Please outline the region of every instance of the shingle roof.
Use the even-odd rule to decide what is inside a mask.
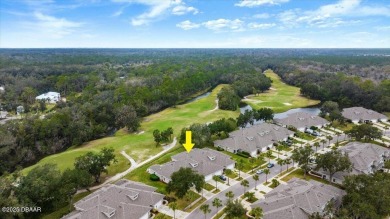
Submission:
[[[311,114],[304,112],[297,112],[295,113],[289,114],[286,118],[280,119],[274,119],[275,122],[284,125],[288,126],[292,126],[299,129],[299,128],[303,128],[307,127],[308,128],[312,126],[322,126],[329,123],[327,120],[316,115]]]
[[[274,143],[284,139],[294,133],[283,127],[278,126],[273,124],[265,123],[260,124],[256,125],[246,128],[245,128],[229,133],[229,138],[224,139],[215,141],[214,144],[215,146],[219,146],[223,148],[227,147],[236,150],[240,149],[244,151],[251,152],[268,146]]]
[[[303,219],[308,218],[309,215],[315,212],[322,212],[328,201],[332,200],[336,200],[336,203],[340,201],[345,192],[342,190],[335,187],[311,180],[309,181],[293,178],[285,185],[281,185],[277,187],[269,193],[265,195],[265,199],[260,200],[253,204],[252,203],[252,208],[256,207],[260,207],[263,209],[264,219],[295,218]]]
[[[382,155],[389,156],[390,154],[390,149],[385,148],[374,144],[368,143],[354,142],[350,142],[344,146],[339,149],[341,151],[348,154],[348,156],[350,160],[353,164],[353,173],[356,172],[356,174],[369,173],[369,168],[372,163],[376,161],[380,160]]]
[[[206,148],[207,149],[203,149],[193,148],[190,153],[184,152],[171,157],[173,161],[160,165],[152,165],[149,169],[170,180],[171,175],[182,167],[187,167],[191,168],[201,174],[205,176],[216,172],[223,169],[228,166],[235,163],[229,156],[217,151]]]
[[[362,107],[353,107],[349,108],[344,108],[342,112],[343,117],[344,117],[351,120],[373,120],[382,119],[386,119],[388,118],[384,115],[372,110],[366,109]]]
[[[164,195],[153,192],[151,187],[134,182],[125,180],[122,180],[115,184],[108,185],[83,198],[74,204],[76,211],[63,217],[67,219],[105,219],[109,218],[114,219],[139,218],[148,213],[152,208],[152,207],[163,199]]]

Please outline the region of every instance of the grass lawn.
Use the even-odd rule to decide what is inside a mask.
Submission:
[[[169,216],[162,213],[158,213],[154,218],[155,219],[171,219],[173,218]]]
[[[220,212],[213,217],[213,219],[217,219],[221,218],[224,213],[225,215],[225,211],[224,210],[220,210]]]
[[[347,131],[351,130],[354,124],[352,123],[347,123],[343,124],[343,125],[338,122],[334,122],[333,121],[332,126],[338,129],[343,131]]]
[[[233,171],[229,174],[227,174],[225,173],[226,176],[232,179],[235,179],[238,175],[234,172]]]
[[[23,169],[22,173],[27,174],[33,167],[47,163],[56,163],[62,171],[68,168],[73,168],[75,158],[90,151],[96,152],[105,147],[111,147],[115,149],[116,156],[118,163],[114,164],[108,168],[108,175],[114,175],[119,172],[123,171],[130,167],[130,162],[119,153],[123,150],[138,162],[145,160],[149,157],[161,151],[163,147],[156,147],[152,133],[156,129],[164,130],[169,127],[173,127],[175,136],[179,135],[182,128],[190,125],[193,123],[205,123],[223,118],[238,117],[239,110],[235,111],[215,110],[217,93],[226,85],[219,85],[212,91],[210,95],[192,102],[174,107],[168,108],[158,113],[146,117],[141,124],[140,131],[144,131],[142,134],[128,133],[123,130],[118,131],[114,136],[107,137],[89,142],[77,147],[72,147],[61,153],[55,154],[42,159],[36,164],[27,168]]]
[[[206,191],[211,191],[215,189],[215,187],[208,183],[206,183],[204,189],[208,190]]]
[[[301,138],[301,139],[310,141],[315,139],[316,137],[313,136],[309,134],[302,132],[298,131],[294,134],[299,138]]]
[[[156,187],[158,192],[165,194],[166,194],[166,184],[160,181],[153,181],[149,179],[150,175],[146,170],[151,166],[155,164],[162,164],[171,161],[171,156],[182,152],[185,151],[184,147],[179,146],[172,149],[167,153],[164,154],[150,162],[149,162],[142,166],[134,170],[124,177],[126,179],[132,180],[140,182]]]
[[[280,180],[287,182],[291,179],[295,177],[296,178],[304,179],[304,175],[303,170],[299,168],[292,172],[290,174]],[[306,179],[304,180],[314,180],[325,184],[329,184],[331,183],[328,181],[323,179],[307,174],[306,175]],[[334,186],[341,188],[340,185],[336,184],[330,184]]]
[[[255,164],[254,162],[253,167],[252,169],[252,164],[249,162],[249,158],[242,157],[236,154],[226,151],[221,151],[224,153],[228,155],[237,163],[240,161],[238,160],[243,160],[243,167],[241,171],[246,172],[248,172],[252,170],[253,169],[256,169],[257,167],[262,165],[266,163],[265,159],[266,160],[268,160],[268,158],[264,158],[264,162],[262,159],[255,159]]]
[[[200,195],[190,190],[190,192],[189,190],[186,196],[185,196],[181,199],[179,199],[172,194],[169,194],[168,196],[176,198],[176,202],[178,206],[177,210],[183,210],[196,200],[201,197]]]
[[[216,194],[220,192],[220,191],[221,190],[217,189],[212,192],[212,193]]]
[[[193,205],[185,210],[185,212],[190,212],[202,204],[206,201],[206,199],[202,197],[202,198]]]
[[[290,109],[295,108],[311,106],[318,104],[321,101],[309,99],[300,95],[300,88],[288,85],[284,83],[278,75],[271,70],[267,70],[265,73],[266,76],[272,79],[272,88],[269,90],[256,96],[252,95],[249,96],[243,101],[250,105],[252,108],[257,109],[267,107],[272,109],[278,113],[286,111]]]

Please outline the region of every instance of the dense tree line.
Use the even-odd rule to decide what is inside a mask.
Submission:
[[[0,95],[1,107],[13,113],[18,105],[24,105],[26,114],[23,119],[0,127],[0,175],[5,171],[13,171],[18,165],[26,166],[34,163],[44,156],[62,151],[73,145],[79,145],[87,141],[103,137],[125,127],[131,132],[138,130],[142,117],[177,104],[198,92],[215,86],[221,83],[232,83],[244,76],[248,78],[261,77],[256,72],[255,66],[242,60],[230,57],[217,57],[211,60],[202,55],[198,57],[167,57],[157,59],[152,55],[142,64],[124,62],[122,56],[109,58],[112,62],[99,63],[97,60],[92,69],[71,73],[57,72],[55,67],[72,63],[73,59],[66,56],[62,62],[49,61],[45,62],[8,63],[0,70],[0,84],[4,84],[5,92]],[[35,102],[35,96],[48,90],[59,91],[67,100],[58,102],[54,108],[43,116],[35,112],[40,108],[44,112],[46,105],[41,106]],[[19,65],[33,69],[43,69],[42,72],[34,70],[26,75],[20,72],[9,74],[8,69]],[[100,60],[99,55],[88,54],[90,58]],[[54,59],[62,60],[54,55]],[[135,60],[141,59],[138,55]]]
[[[23,176],[17,171],[11,175],[7,174],[0,178],[0,207],[6,207],[10,206],[19,207],[27,206],[34,207],[40,207],[42,211],[32,212],[19,212],[16,214],[8,213],[4,211],[0,211],[0,218],[15,218],[19,217],[38,218],[44,214],[54,211],[67,205],[72,205],[74,196],[79,189],[87,188],[95,182],[99,181],[101,173],[106,172],[106,168],[113,162],[115,162],[115,156],[112,148],[103,148],[100,152],[96,153],[90,152],[77,158],[74,164],[75,168],[62,171],[54,164],[46,164],[33,168],[27,175]]]
[[[276,72],[281,75],[282,79],[288,83],[295,86],[301,87],[301,94],[310,98],[317,99],[324,101],[333,101],[338,103],[341,108],[356,106],[361,106],[379,111],[379,112],[390,111],[390,80],[383,80],[378,83],[376,83],[370,80],[363,80],[358,77],[347,76],[341,73],[336,74],[309,72],[295,71],[288,72],[284,71]]]

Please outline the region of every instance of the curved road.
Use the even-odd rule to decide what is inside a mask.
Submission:
[[[227,199],[225,195],[226,192],[231,191],[235,194],[234,198],[235,198],[239,197],[244,194],[244,190],[243,186],[240,185],[240,182],[219,193],[215,195],[210,199],[205,202],[204,203],[204,204],[208,204],[211,210],[211,212],[205,216],[209,219],[213,217],[217,212],[216,208],[212,206],[212,202],[215,198],[219,198],[223,202],[221,203],[225,204]],[[200,210],[198,205],[198,207],[189,214],[186,218],[187,219],[193,219],[206,218],[205,217],[204,213]],[[280,172],[280,166],[275,163],[274,167],[270,169],[270,174],[268,174],[268,180],[276,175]],[[255,182],[252,177],[252,176],[245,178],[249,183],[249,187],[245,189],[248,191],[255,187]],[[261,174],[257,183],[257,185],[259,185],[265,182],[266,176],[265,174]],[[221,208],[218,209],[221,210]]]

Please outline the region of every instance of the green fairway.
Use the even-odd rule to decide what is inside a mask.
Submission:
[[[179,135],[181,129],[194,123],[204,123],[213,121],[222,118],[237,117],[239,113],[238,110],[234,112],[216,109],[216,97],[221,88],[228,85],[218,85],[209,96],[197,100],[193,102],[166,109],[158,113],[149,116],[145,118],[141,125],[139,134],[130,134],[123,130],[118,131],[113,137],[107,137],[89,142],[79,147],[73,147],[63,152],[49,156],[43,159],[36,164],[27,168],[23,169],[22,173],[25,174],[35,166],[47,163],[56,163],[62,171],[67,168],[72,168],[75,158],[89,151],[98,151],[104,147],[114,147],[118,163],[114,164],[108,168],[108,175],[114,175],[119,172],[123,171],[130,167],[130,162],[119,153],[123,150],[138,162],[145,160],[149,157],[161,151],[162,147],[156,147],[152,134],[155,129],[163,130],[169,127],[173,127],[175,136]]]
[[[273,80],[271,89],[265,92],[258,95],[259,96],[251,95],[247,96],[243,101],[250,105],[252,108],[257,109],[265,107],[271,108],[278,113],[286,111],[290,109],[315,105],[321,101],[306,98],[300,95],[300,88],[288,85],[281,81],[280,77],[275,73],[271,70],[267,70],[265,73],[267,77],[271,78]]]

